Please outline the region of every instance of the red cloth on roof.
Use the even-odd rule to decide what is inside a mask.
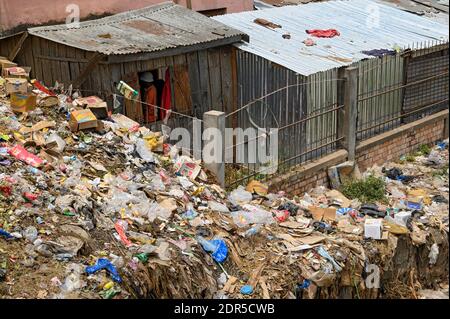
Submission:
[[[171,103],[172,105],[171,98],[171,81],[169,68],[167,68],[165,75],[165,81],[162,93],[161,107],[160,112],[160,118],[163,119],[166,117],[167,111],[171,109]]]
[[[340,36],[340,32],[334,29],[321,30],[319,29],[314,29],[312,30],[306,30],[306,33],[316,37],[323,38],[331,38],[336,36]]]

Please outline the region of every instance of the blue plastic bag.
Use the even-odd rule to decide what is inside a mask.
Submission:
[[[448,144],[448,143],[444,141],[442,142],[437,143],[437,145],[439,150],[445,150],[447,148]]]
[[[197,239],[198,241],[202,246],[205,251],[210,252],[212,257],[215,261],[219,263],[223,263],[226,259],[228,255],[228,248],[224,240],[220,239],[214,239],[209,241],[199,236]]]
[[[0,229],[0,235],[1,237],[5,237],[7,239],[11,239],[15,237],[13,236],[9,233],[2,229]]]
[[[104,258],[100,258],[99,260],[98,258],[96,265],[86,267],[85,271],[89,274],[93,274],[100,270],[105,269],[106,269],[109,274],[110,274],[112,279],[117,282],[121,284],[122,280],[116,268],[109,260]]]

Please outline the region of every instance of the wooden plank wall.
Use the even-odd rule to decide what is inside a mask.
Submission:
[[[173,93],[174,107],[184,113],[190,114],[201,118],[204,112],[214,109],[229,112],[233,109],[233,102],[232,55],[232,46],[224,47],[192,52],[192,53],[149,60],[110,64],[106,62],[100,62],[79,89],[82,90],[83,95],[98,95],[108,100],[115,91],[115,85],[128,74],[148,71],[160,68],[171,67]],[[15,61],[21,65],[32,67],[31,75],[49,86],[54,85],[56,81],[67,85],[77,78],[87,64],[93,53],[63,45],[37,37],[29,36]],[[5,40],[0,40],[0,55],[8,55],[20,37],[19,35]]]
[[[148,60],[110,64],[105,61],[100,62],[79,88],[84,96],[97,95],[104,99],[112,106],[113,98],[113,93],[117,93],[116,84],[121,80],[125,80],[130,74],[134,76],[138,73],[168,67],[170,68],[172,87],[172,109],[183,114],[202,118],[204,112],[214,109],[229,112],[236,108],[237,93],[236,82],[233,76],[232,63],[233,53],[231,46],[197,51],[191,53]],[[64,83],[66,87],[78,77],[85,67],[93,53],[60,44],[34,36],[29,36],[15,61],[23,66],[28,66],[32,68],[31,76],[39,80],[48,86],[53,86],[55,82]],[[9,55],[20,37],[20,35],[0,41],[0,55]],[[189,129],[192,124],[190,118],[173,115],[167,124],[172,127],[184,127]]]

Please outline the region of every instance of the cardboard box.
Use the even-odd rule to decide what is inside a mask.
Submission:
[[[0,57],[0,70],[2,73],[3,69],[17,66],[17,64],[3,57]]]
[[[87,129],[96,128],[98,127],[98,123],[97,119],[93,113],[88,109],[83,109],[85,110],[78,110],[71,113],[69,123],[71,130],[74,132]]]
[[[96,96],[89,96],[91,97],[79,98],[74,101],[78,105],[91,110],[97,118],[98,119],[106,119],[108,116],[108,110],[107,103],[100,98]]]
[[[2,71],[2,76],[8,78],[20,78],[29,79],[30,74],[31,70],[31,67],[11,67],[7,68],[4,68]]]
[[[118,124],[120,128],[129,132],[135,132],[139,130],[140,125],[126,116],[121,114],[113,114],[112,117],[113,121]]]
[[[7,78],[5,79],[6,83],[6,90],[7,94],[18,93],[26,94],[28,91],[28,81],[27,79],[15,78]]]
[[[22,113],[29,112],[35,109],[36,107],[37,96],[33,94],[24,93],[26,94],[18,93],[13,93],[12,92],[10,101],[11,109],[15,112]]]
[[[365,238],[370,238],[378,240],[382,240],[382,220],[380,219],[366,219],[365,221],[364,230],[364,234]]]

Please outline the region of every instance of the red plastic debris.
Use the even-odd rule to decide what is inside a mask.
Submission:
[[[51,96],[55,96],[57,95],[48,89],[38,81],[36,79],[33,84],[35,88]]]
[[[38,196],[38,195],[26,192],[23,195],[26,199],[32,202],[33,201],[37,200]]]
[[[321,30],[319,29],[313,29],[311,30],[306,30],[306,33],[316,37],[323,38],[332,38],[336,36],[340,36],[340,32],[334,29]]]
[[[22,161],[34,167],[38,167],[42,165],[43,164],[43,160],[35,155],[29,152],[23,147],[19,145],[17,145],[7,151],[9,154]]]
[[[290,214],[291,213],[287,210],[281,210],[279,211],[275,211],[275,217],[279,223],[284,222],[289,218]]]
[[[119,235],[119,236],[121,240],[127,247],[131,245],[132,245],[132,243],[127,237],[125,233],[125,231],[123,227],[122,226],[118,220],[115,224],[115,229]]]
[[[8,197],[12,195],[12,187],[8,185],[0,185],[0,193],[4,194],[2,195]]]

